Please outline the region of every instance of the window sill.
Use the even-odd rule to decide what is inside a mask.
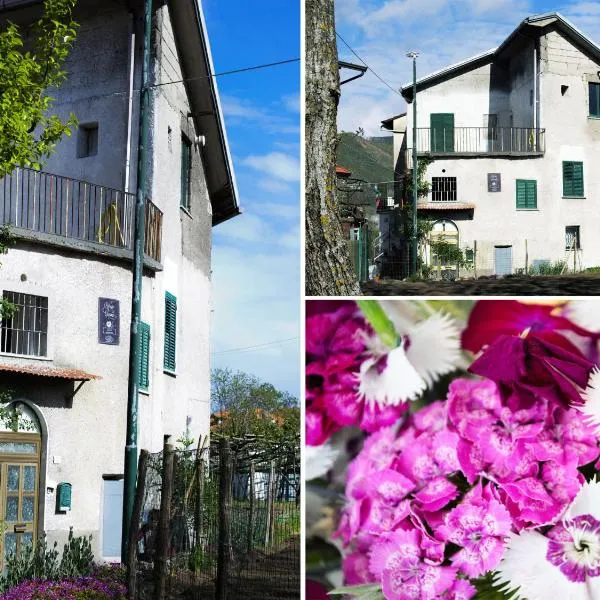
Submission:
[[[516,210],[518,211],[533,212],[539,212],[539,209],[537,208],[518,208],[517,206]]]
[[[184,213],[191,219],[193,219],[193,216],[188,208],[184,207],[185,206],[180,205],[180,210]]]
[[[567,196],[563,195],[562,198],[565,199],[586,199],[586,196]]]
[[[172,377],[177,377],[177,373],[176,371],[172,371],[167,369],[163,369],[163,373]]]
[[[591,120],[600,120],[600,115],[598,116],[592,115],[588,115],[588,119]]]
[[[145,396],[150,396],[150,392],[148,388],[139,388],[139,394],[141,394]]]
[[[53,361],[53,357],[43,356],[38,356],[18,354],[5,352],[0,352],[0,356],[5,357],[10,357],[20,359],[25,359],[43,361],[49,362]]]

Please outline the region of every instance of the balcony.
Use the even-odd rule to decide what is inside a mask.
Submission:
[[[531,128],[522,128],[454,127],[440,128],[417,128],[417,154],[435,157],[460,156],[500,156],[515,157],[542,156],[545,151],[545,129]],[[409,156],[406,161],[410,165]],[[411,151],[406,152],[410,155]]]
[[[133,251],[133,241],[135,195],[99,185],[26,168],[17,168],[9,175],[0,180],[0,225],[8,224],[16,235],[28,232],[35,233],[23,237],[78,247],[92,251],[112,250]],[[145,210],[145,255],[157,263],[161,261],[162,212],[147,198]],[[115,252],[120,256],[131,257],[130,253]],[[68,244],[68,240],[79,244]]]

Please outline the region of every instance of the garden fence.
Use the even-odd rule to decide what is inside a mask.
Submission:
[[[132,531],[129,558],[130,574],[129,578],[130,596],[139,600],[203,599],[234,600],[244,598],[295,599],[300,597],[300,468],[298,444],[270,443],[254,438],[222,439],[205,448],[199,447],[194,450],[175,450],[166,442],[164,451],[151,455],[142,450]]]

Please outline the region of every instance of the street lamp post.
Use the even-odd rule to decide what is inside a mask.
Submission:
[[[417,222],[418,175],[417,148],[417,100],[416,77],[416,60],[418,56],[418,52],[412,51],[407,53],[407,58],[412,58],[413,64],[413,129],[412,152],[413,174],[413,200],[412,229],[412,236],[411,240],[412,244],[410,274],[415,275],[417,271],[417,255],[418,251]]]

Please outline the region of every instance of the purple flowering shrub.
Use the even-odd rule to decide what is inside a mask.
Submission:
[[[80,578],[57,581],[47,581],[33,580],[25,581],[1,595],[0,600],[126,600],[126,588],[123,583],[109,579],[99,579],[95,577],[80,577]]]
[[[340,428],[352,425],[363,430],[365,438],[360,452],[350,461],[345,476],[345,501],[334,536],[342,543],[344,582],[370,598],[382,597],[388,600],[466,600],[475,597],[479,585],[505,566],[510,575],[515,552],[525,546],[522,561],[539,561],[530,567],[531,577],[523,579],[528,600],[545,600],[547,592],[539,593],[536,573],[548,568],[548,589],[569,590],[561,585],[584,583],[600,593],[600,505],[582,501],[582,493],[596,488],[592,476],[600,466],[600,425],[584,410],[597,364],[599,336],[570,321],[567,307],[525,305],[511,301],[483,301],[476,303],[462,337],[462,348],[473,352],[468,376],[455,376],[441,399],[412,411],[409,402],[389,407],[383,402],[365,402],[359,393],[362,363],[372,359],[365,339],[374,334],[359,312],[345,302],[336,309],[307,311],[307,442],[321,446]],[[418,373],[427,369],[427,355],[409,357]],[[408,348],[419,341],[408,336],[401,343]],[[517,589],[523,582],[510,580],[508,588]],[[390,376],[381,377],[381,385],[389,385]],[[335,593],[353,593],[347,587]],[[403,373],[393,373],[399,382]]]

